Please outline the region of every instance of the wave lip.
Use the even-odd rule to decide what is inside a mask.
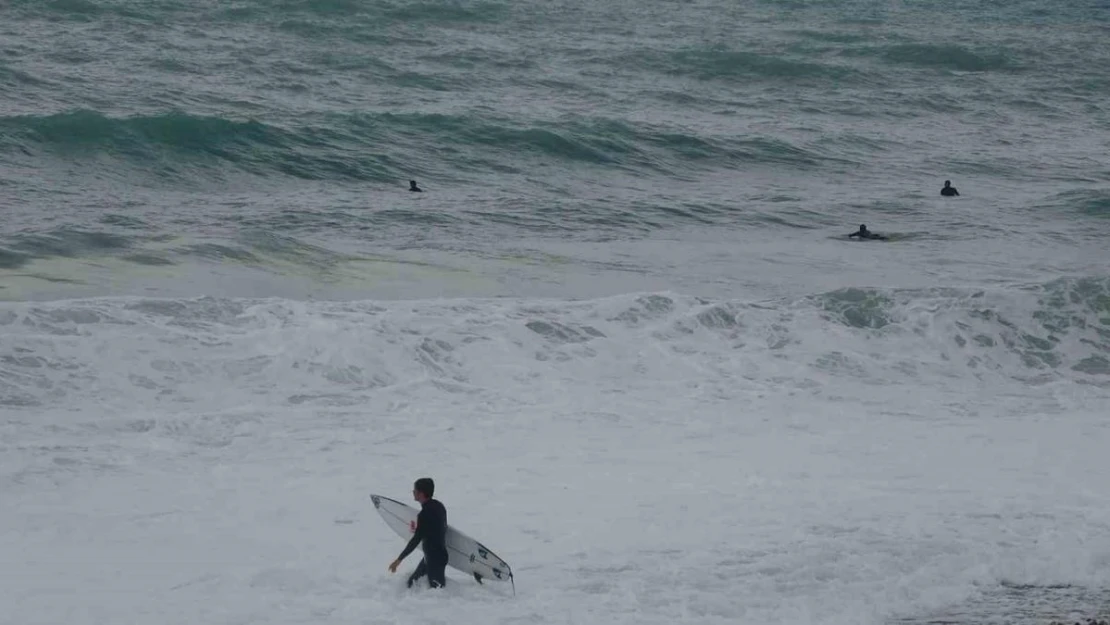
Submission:
[[[72,159],[104,155],[126,162],[129,166],[145,170],[157,177],[170,177],[223,175],[228,166],[245,172],[265,175],[277,173],[308,180],[327,179],[366,181],[394,181],[397,177],[389,158],[374,151],[344,150],[345,137],[340,134],[309,128],[294,130],[253,120],[237,121],[220,117],[192,115],[178,112],[121,118],[109,117],[90,109],[43,116],[20,116],[0,118],[0,145],[19,145]]]
[[[43,116],[0,117],[0,145],[81,161],[107,156],[158,179],[225,177],[234,171],[261,176],[287,176],[300,179],[396,183],[413,170],[406,162],[424,150],[436,150],[444,165],[460,171],[517,172],[523,157],[570,167],[583,164],[672,175],[703,170],[706,166],[765,165],[812,168],[842,160],[780,138],[760,136],[703,136],[695,131],[598,117],[567,116],[557,120],[531,121],[472,115],[365,113],[327,115],[298,127],[178,113],[117,118],[86,110]],[[388,156],[384,146],[396,146]]]
[[[1097,218],[1110,218],[1110,189],[1086,189],[1066,192],[1057,195],[1050,199],[1047,206],[1038,207],[1038,211],[1045,208],[1076,213]]]

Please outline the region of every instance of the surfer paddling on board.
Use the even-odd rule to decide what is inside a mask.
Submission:
[[[849,238],[856,237],[863,239],[869,239],[886,240],[885,236],[873,233],[867,229],[866,225],[861,224],[859,230],[848,235]]]
[[[442,503],[434,499],[434,481],[430,478],[424,477],[415,481],[413,491],[413,499],[420,503],[422,508],[417,517],[412,538],[398,557],[389,567],[390,573],[395,573],[401,562],[422,542],[424,557],[408,580],[409,588],[426,573],[431,588],[441,588],[445,586],[445,571],[448,561],[448,554],[445,542],[447,529],[447,512]]]

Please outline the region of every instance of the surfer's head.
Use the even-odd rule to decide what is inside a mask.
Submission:
[[[410,180],[410,191],[420,191],[415,180]]]
[[[951,186],[951,181],[949,180],[945,180],[944,185],[945,188],[947,188]]]
[[[425,477],[417,479],[414,483],[413,491],[414,499],[422,503],[424,500],[431,499],[434,495],[434,490],[435,486],[432,478]]]
[[[862,232],[867,232],[867,228],[866,225],[862,224],[861,224],[859,228],[859,232],[864,233]]]

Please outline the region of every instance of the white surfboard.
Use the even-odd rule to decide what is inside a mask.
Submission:
[[[448,565],[475,577],[478,582],[488,579],[514,582],[511,569],[507,563],[482,544],[448,524],[445,541],[448,552]],[[415,531],[418,510],[405,504],[390,498],[378,495],[370,495],[373,504],[388,526],[407,542]]]

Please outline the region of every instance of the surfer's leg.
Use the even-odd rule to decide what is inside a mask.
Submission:
[[[445,570],[447,563],[447,558],[445,553],[443,557],[434,559],[427,563],[427,572],[429,579],[429,583],[432,588],[440,588],[444,587],[446,583]]]
[[[426,573],[428,569],[426,563],[425,559],[422,559],[415,570],[409,578],[407,584],[409,588]]]
[[[440,588],[444,587],[446,583],[445,570],[445,564],[438,567],[431,567],[428,574],[429,580],[429,584],[431,588]]]

